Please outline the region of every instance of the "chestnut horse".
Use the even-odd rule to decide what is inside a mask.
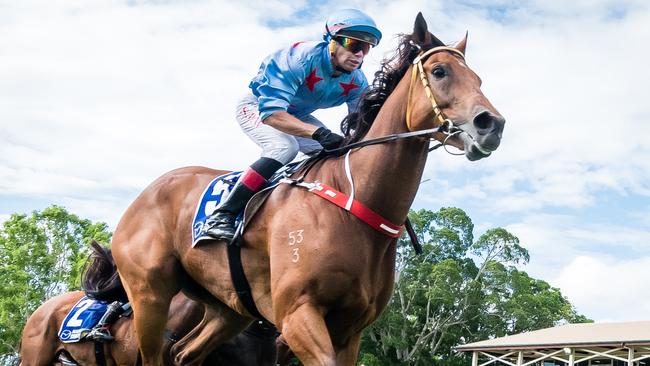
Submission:
[[[87,292],[81,291],[73,291],[51,298],[40,306],[27,320],[21,342],[21,366],[44,366],[56,364],[79,365],[89,366],[98,364],[95,354],[95,345],[93,341],[82,341],[75,343],[62,343],[57,336],[62,322],[71,309]],[[275,330],[263,329],[259,324],[254,324],[242,334],[212,351],[204,364],[209,365],[252,366],[275,366]],[[116,300],[127,301],[118,277],[113,275],[115,271],[110,252],[93,242],[91,261],[83,275],[83,287],[89,292],[108,301]],[[167,334],[162,352],[165,365],[172,365],[174,344],[196,327],[204,317],[205,306],[179,293],[172,300],[166,326]],[[130,366],[136,364],[138,350],[131,318],[122,316],[110,327],[115,340],[104,345],[104,363],[109,366],[114,365]]]
[[[373,228],[348,212],[300,187],[282,183],[271,194],[248,224],[241,241],[241,257],[256,306],[263,317],[276,325],[299,360],[306,365],[354,365],[357,358],[362,331],[380,315],[392,294],[397,240]],[[461,149],[470,161],[486,157],[499,146],[505,120],[480,91],[480,78],[465,64],[464,55],[467,37],[451,48],[446,46],[428,31],[424,18],[418,13],[412,34],[403,36],[395,57],[384,62],[356,112],[347,117],[343,125],[349,144],[409,131],[423,131],[422,135],[354,149],[349,156],[349,167],[342,155],[319,160],[305,173],[304,182],[322,182],[341,192],[346,192],[388,221],[397,224],[404,223],[417,191],[427,158],[430,137]],[[202,359],[201,347],[220,343],[243,330],[253,319],[238,297],[230,277],[226,242],[214,242],[191,247],[191,224],[200,195],[212,178],[227,172],[200,167],[188,167],[171,171],[155,181],[141,193],[125,212],[113,236],[113,255],[133,307],[136,332],[144,365],[159,365],[166,319],[171,299],[190,279],[205,289],[215,315],[190,345],[178,354],[177,362]],[[356,189],[352,192],[345,168],[350,170]],[[437,133],[429,130],[442,124]]]

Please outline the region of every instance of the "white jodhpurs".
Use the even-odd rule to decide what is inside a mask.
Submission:
[[[311,154],[323,148],[319,143],[312,139],[294,136],[280,131],[263,123],[259,116],[257,97],[250,93],[239,101],[236,108],[236,119],[242,129],[250,139],[262,148],[261,157],[271,158],[285,164],[289,163],[295,158],[299,151],[307,154]],[[306,123],[320,127],[326,127],[323,123],[311,115],[295,117]]]

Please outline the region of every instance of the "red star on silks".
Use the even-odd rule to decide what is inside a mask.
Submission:
[[[313,69],[309,75],[305,79],[307,87],[309,88],[309,90],[313,92],[315,84],[324,79],[319,77],[316,74],[316,69]]]
[[[341,96],[345,96],[349,95],[349,92],[354,89],[357,88],[361,87],[360,86],[356,84],[354,84],[354,79],[353,77],[350,83],[346,83],[342,82],[339,83],[343,89],[343,91],[341,94]]]

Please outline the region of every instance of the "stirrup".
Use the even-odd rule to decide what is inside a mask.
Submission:
[[[86,336],[86,338],[101,342],[109,342],[114,340],[114,338],[110,333],[110,331],[106,328],[93,328]]]

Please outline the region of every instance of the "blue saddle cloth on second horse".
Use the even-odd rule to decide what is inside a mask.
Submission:
[[[72,343],[81,341],[90,330],[98,323],[102,316],[106,313],[108,306],[107,302],[94,299],[84,296],[74,305],[65,318],[62,323],[58,335],[62,343]]]
[[[215,177],[207,186],[201,196],[196,209],[192,223],[192,246],[196,245],[206,220],[214,211],[228,196],[234,186],[241,177],[242,171],[238,171]],[[270,178],[266,188],[264,190],[270,189],[276,186],[282,178],[289,176],[294,172],[301,167],[305,160],[291,163],[282,168]],[[243,218],[243,211],[238,216],[236,222],[236,227],[241,225]]]

